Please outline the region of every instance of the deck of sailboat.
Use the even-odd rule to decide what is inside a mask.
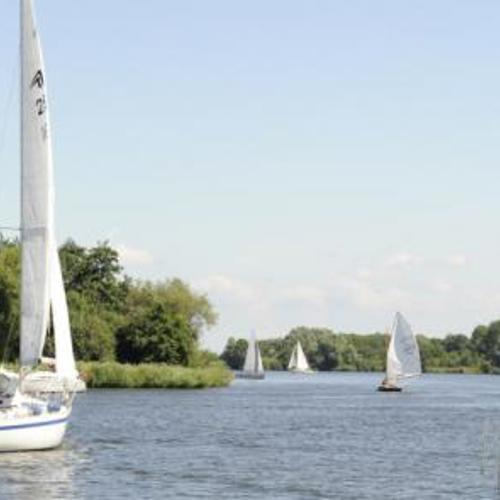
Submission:
[[[241,379],[248,379],[261,380],[265,379],[265,373],[263,372],[256,373],[254,372],[236,372],[235,374],[236,378]]]
[[[45,394],[74,393],[79,393],[84,392],[87,390],[85,382],[79,378],[69,381],[66,380],[60,377],[55,373],[51,372],[42,372],[34,372],[26,376],[23,383],[23,391],[28,394]]]

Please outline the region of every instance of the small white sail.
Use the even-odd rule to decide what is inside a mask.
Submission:
[[[421,363],[418,345],[416,338],[410,326],[402,314],[398,312],[395,317],[393,325],[391,339],[387,354],[387,380],[391,383],[396,383],[399,379],[413,377],[421,374]]]
[[[23,367],[35,366],[41,356],[46,336],[49,318],[49,248],[50,228],[53,216],[52,159],[45,72],[39,37],[35,24],[32,0],[22,0],[21,11],[21,100],[22,104],[21,119],[22,136],[21,143],[22,166],[21,225],[22,255],[21,314],[21,339],[20,360]]]
[[[78,376],[74,356],[68,310],[61,268],[57,247],[54,238],[51,245],[50,286],[50,294],[53,326],[55,341],[56,367],[56,371],[58,375],[66,379],[75,380]]]
[[[288,366],[288,370],[292,371],[303,372],[310,372],[311,370],[308,363],[307,359],[301,345],[300,341],[298,341],[292,353]]]
[[[255,333],[253,333],[249,341],[244,364],[243,371],[244,373],[259,375],[264,373],[263,365],[260,350],[257,343]]]

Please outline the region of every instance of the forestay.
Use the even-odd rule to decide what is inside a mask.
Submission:
[[[398,381],[398,379],[417,376],[421,374],[421,363],[418,345],[416,338],[410,326],[402,314],[398,312],[396,315],[393,326],[390,344],[387,354],[387,379],[392,382]]]

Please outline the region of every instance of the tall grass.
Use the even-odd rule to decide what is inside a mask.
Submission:
[[[221,387],[229,385],[233,378],[232,373],[220,362],[212,363],[208,366],[191,368],[161,364],[147,364],[131,365],[112,362],[87,362],[79,364],[79,369],[83,373],[89,388],[161,388],[184,389],[195,389],[215,387]]]

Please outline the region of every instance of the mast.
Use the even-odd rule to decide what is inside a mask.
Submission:
[[[22,243],[22,226],[23,196],[24,196],[23,189],[23,179],[22,166],[24,162],[23,148],[24,136],[23,118],[24,114],[23,93],[24,72],[23,63],[24,39],[23,35],[24,31],[24,9],[23,0],[20,0],[19,5],[19,82],[19,135],[20,139],[19,146],[20,174],[20,198],[19,202],[20,218],[21,219],[19,224],[20,228],[21,245]],[[22,294],[22,278],[21,280],[21,296]]]
[[[24,0],[20,0],[19,3],[19,85],[19,135],[20,139],[19,144],[19,159],[20,163],[19,180],[20,189],[19,210],[20,218],[19,222],[20,232],[21,250],[23,243],[23,226],[22,221],[24,192],[23,187],[23,172],[24,156],[23,152],[24,134],[23,120],[24,112],[23,87],[24,81],[24,66],[23,62],[24,44],[24,39],[23,35],[24,31]],[[21,365],[21,375],[23,374],[22,363],[22,350],[21,343],[22,335],[20,330],[19,355],[19,361]],[[20,292],[22,298],[23,295],[24,285],[24,280],[22,276],[22,263],[21,266]],[[22,331],[21,322],[20,324],[20,328]],[[22,314],[20,310],[20,318]]]

